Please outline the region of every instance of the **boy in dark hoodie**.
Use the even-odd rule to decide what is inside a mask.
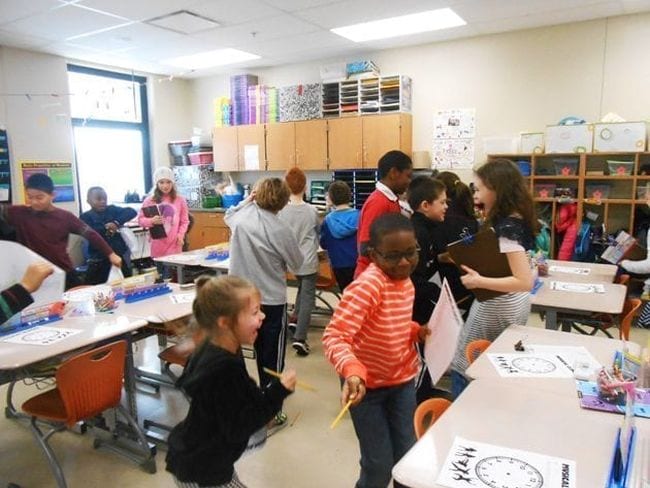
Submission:
[[[335,181],[329,186],[327,195],[328,205],[333,207],[332,211],[326,216],[321,227],[320,246],[327,251],[335,278],[342,292],[353,280],[358,255],[357,248],[357,234],[359,215],[359,210],[350,207],[351,195],[350,187],[344,181]]]

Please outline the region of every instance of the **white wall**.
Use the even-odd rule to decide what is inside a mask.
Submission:
[[[477,122],[476,163],[484,160],[482,138],[489,136],[515,136],[522,131],[543,131],[546,125],[553,124],[565,116],[575,115],[594,122],[607,112],[614,111],[629,121],[650,118],[650,92],[647,88],[647,81],[650,77],[650,66],[647,62],[647,47],[650,43],[650,13],[629,16],[491,35],[377,52],[366,57],[374,60],[384,74],[398,73],[410,76],[413,81],[413,151],[431,150],[434,111],[443,108],[476,107]],[[229,95],[228,75],[192,80],[193,102],[192,118],[207,131],[212,125],[212,100],[217,96]],[[279,67],[251,72],[260,76],[261,83],[278,86],[319,81],[319,66],[333,60]],[[468,178],[470,172],[464,172],[463,177]]]

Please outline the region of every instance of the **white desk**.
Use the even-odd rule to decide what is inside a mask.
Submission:
[[[549,271],[548,278],[559,281],[572,282],[599,283],[613,283],[618,268],[616,265],[597,263],[590,263],[554,260],[548,260]],[[588,274],[567,273],[560,270],[551,270],[552,267],[571,268],[576,268],[588,270]]]
[[[187,266],[201,267],[216,270],[218,274],[227,274],[229,269],[229,259],[224,260],[210,259],[206,259],[207,252],[204,248],[198,250],[155,258],[154,261],[176,268],[178,283],[184,284],[184,268]]]
[[[622,420],[620,415],[585,410],[580,408],[576,395],[566,395],[520,387],[496,380],[482,379],[472,382],[452,405],[393,468],[393,476],[399,482],[411,488],[442,488],[435,481],[456,435],[466,439],[575,460],[577,468],[577,488],[594,488],[604,486],[608,474],[615,436]],[[650,435],[650,420],[637,418],[637,427],[645,436]]]
[[[139,319],[154,323],[162,323],[171,321],[188,316],[192,314],[192,302],[174,303],[171,298],[173,294],[184,295],[191,295],[193,301],[196,291],[194,287],[186,290],[181,290],[178,284],[170,283],[169,286],[174,292],[153,297],[141,301],[130,303],[120,302],[119,308],[120,312]]]

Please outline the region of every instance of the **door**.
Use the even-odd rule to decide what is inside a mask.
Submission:
[[[303,170],[327,170],[327,121],[322,119],[299,122],[295,122],[295,143],[296,165]]]
[[[400,114],[369,116],[362,118],[363,164],[363,168],[376,168],[379,159],[387,152],[391,150],[400,150],[401,146],[400,129]]]
[[[215,171],[238,171],[238,136],[237,127],[220,127],[213,130],[213,155]]]
[[[337,169],[362,168],[362,117],[351,117],[347,118],[331,119],[327,121],[328,127],[329,169]]]
[[[266,129],[267,168],[267,170],[285,170],[295,166],[296,162],[296,124],[293,122],[281,123],[267,124]]]
[[[260,124],[258,125],[247,125],[237,126],[238,148],[238,163],[240,171],[259,170],[266,170],[266,155],[264,131],[264,125]]]

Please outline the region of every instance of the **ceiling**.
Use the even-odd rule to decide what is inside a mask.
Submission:
[[[151,73],[189,77],[198,77],[248,68],[273,66],[332,58],[354,58],[366,52],[393,47],[419,44],[444,40],[650,11],[650,0],[337,0],[0,0],[0,45],[50,53],[68,58]],[[467,25],[448,30],[358,44],[331,33],[329,29],[366,21],[430,10],[449,6],[466,21]],[[231,65],[188,72],[164,63],[168,59],[222,48],[234,48],[260,55],[261,59]],[[153,20],[181,10],[188,11],[200,17]]]

